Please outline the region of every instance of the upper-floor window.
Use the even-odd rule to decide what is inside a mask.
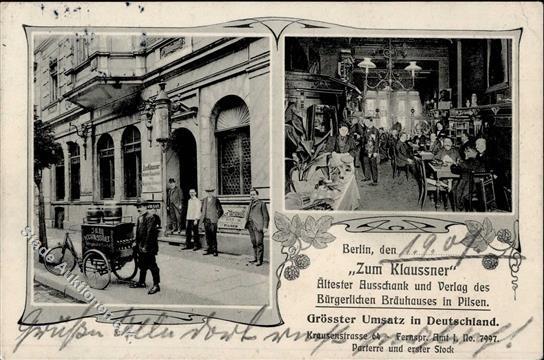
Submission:
[[[87,60],[90,54],[89,53],[89,49],[90,41],[88,38],[84,37],[77,37],[75,41],[75,59],[76,65],[78,65],[82,63],[86,60]]]
[[[50,75],[50,79],[49,83],[50,87],[50,102],[55,102],[58,98],[58,63],[56,59],[50,61],[49,69]]]

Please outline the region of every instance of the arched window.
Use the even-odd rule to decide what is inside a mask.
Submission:
[[[109,134],[103,134],[98,141],[97,145],[99,168],[100,197],[103,199],[110,199],[114,197],[115,183],[114,152],[114,145],[113,140]]]
[[[56,200],[64,200],[65,196],[65,174],[64,159],[64,155],[56,165],[55,168],[55,196]]]
[[[249,194],[251,187],[251,162],[250,129],[250,115],[247,107],[243,100],[235,96],[227,96],[218,102],[214,111],[216,118],[216,136],[218,148],[218,161],[219,193],[222,195],[232,195]]]
[[[129,126],[124,131],[122,139],[123,158],[124,178],[124,186],[125,196],[128,198],[139,197],[141,193],[141,139],[139,130],[133,126]]]
[[[70,200],[79,200],[80,198],[80,148],[78,144],[73,142],[68,143],[68,148],[70,160]]]

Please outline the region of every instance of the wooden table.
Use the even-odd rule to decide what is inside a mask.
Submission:
[[[436,189],[435,204],[435,210],[438,209],[438,201],[440,190],[440,186],[438,186],[439,182],[443,179],[447,179],[449,182],[453,179],[460,178],[460,175],[452,173],[451,170],[450,165],[446,166],[438,165],[432,164],[434,163],[429,162],[429,166],[435,174],[437,183]],[[449,193],[451,191],[448,191],[448,195]],[[451,205],[454,207],[454,204]]]
[[[434,156],[433,152],[423,151],[416,152],[423,161],[428,161],[433,160]]]

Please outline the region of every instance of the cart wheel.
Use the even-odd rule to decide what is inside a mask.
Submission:
[[[76,258],[72,251],[65,247],[59,245],[48,250],[43,258],[45,267],[49,272],[55,275],[59,276],[63,275],[66,271],[71,272],[75,268],[76,262]]]
[[[133,257],[129,262],[123,263],[118,261],[114,265],[112,270],[118,279],[127,281],[133,279],[136,274],[138,270],[137,260],[136,256],[137,256],[135,251]]]
[[[102,252],[98,250],[93,249],[87,251],[84,257],[83,264],[83,272],[86,278],[87,278],[87,282],[92,288],[101,290],[107,287],[111,280],[111,270],[110,265],[107,258]]]

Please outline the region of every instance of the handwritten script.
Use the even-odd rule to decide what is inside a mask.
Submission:
[[[360,329],[350,329],[349,325],[334,325],[320,337],[311,336],[312,331],[304,330],[294,330],[287,326],[278,326],[276,330],[270,331],[256,325],[264,312],[265,307],[261,307],[254,315],[248,324],[236,324],[213,318],[217,314],[213,312],[203,319],[202,324],[172,327],[164,324],[167,318],[166,314],[149,317],[137,324],[125,324],[119,329],[114,329],[112,337],[117,338],[123,338],[127,341],[147,339],[171,339],[191,341],[205,341],[218,340],[226,342],[270,342],[278,344],[284,342],[308,342],[316,344],[311,351],[311,355],[315,354],[323,347],[328,344],[340,344],[348,342],[342,334],[348,334],[350,330],[360,332]],[[17,337],[13,354],[29,339],[41,340],[47,337],[54,339],[59,339],[59,352],[75,341],[90,337],[102,338],[106,336],[100,331],[91,328],[85,319],[89,314],[90,307],[86,309],[78,319],[60,318],[64,323],[41,325],[40,317],[43,312],[42,308],[38,308],[29,313],[22,321],[25,325],[18,326],[20,333]],[[490,347],[503,345],[509,349],[515,337],[519,336],[533,321],[532,316],[519,327],[509,323],[501,326],[490,335],[496,336],[496,341],[492,343],[477,343],[472,356],[476,357]],[[399,329],[393,329],[390,325],[381,324],[366,332],[364,339],[357,345],[398,345],[404,341],[398,341],[395,335]],[[448,326],[435,334],[441,335],[452,334],[452,343],[462,344],[463,334],[475,336],[478,334],[471,328],[461,328],[454,326]],[[412,340],[405,342],[411,345],[422,346],[430,345],[434,341],[428,340],[422,341]],[[425,325],[419,332],[426,339],[432,339],[433,332]],[[131,310],[122,316],[127,322],[131,322]],[[355,350],[354,356],[362,351]]]

